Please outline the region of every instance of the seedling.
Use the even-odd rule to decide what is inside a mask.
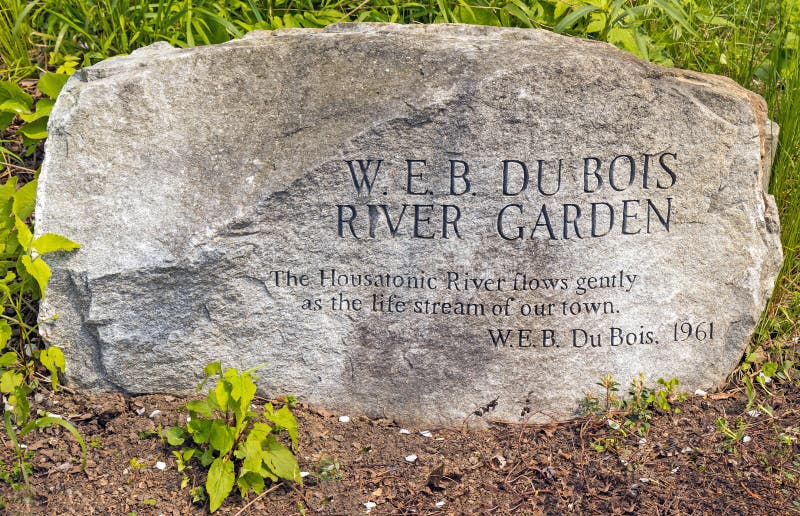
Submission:
[[[243,498],[250,489],[257,494],[263,492],[267,480],[275,482],[280,479],[301,482],[299,468],[292,452],[277,440],[276,435],[283,431],[287,432],[294,446],[298,444],[298,424],[287,404],[276,411],[271,403],[266,403],[262,417],[270,423],[254,421],[258,414],[249,408],[256,392],[254,373],[259,367],[241,372],[231,367],[223,371],[220,361],[205,366],[205,378],[198,388],[202,388],[211,378],[216,380],[216,388],[210,389],[205,399],[192,401],[185,406],[191,417],[186,427],[170,427],[165,434],[170,445],[181,446],[190,441],[193,445],[185,446],[178,452],[173,452],[178,462],[178,471],[183,471],[190,460],[195,459],[209,471],[204,489],[208,496],[211,513],[217,510],[236,484]],[[196,488],[191,491],[196,502],[202,500],[200,491]],[[182,485],[187,485],[188,481],[185,476]]]

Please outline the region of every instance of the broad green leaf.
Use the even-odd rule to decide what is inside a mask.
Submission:
[[[12,199],[17,190],[16,187],[17,181],[17,177],[10,177],[0,188],[0,200],[4,201],[10,199]]]
[[[295,448],[298,446],[298,432],[299,428],[297,420],[289,409],[288,405],[284,405],[281,409],[274,411],[271,403],[266,403],[265,408],[264,417],[287,431]]]
[[[13,213],[23,220],[28,219],[33,212],[35,207],[36,198],[37,180],[34,180],[27,183],[14,193],[13,198],[13,204],[12,209]]]
[[[7,368],[15,364],[17,360],[17,353],[12,351],[3,354],[0,358],[0,367]]]
[[[456,7],[453,11],[454,16],[462,23],[480,25],[499,26],[500,22],[499,21],[490,8],[484,8],[481,6],[473,6],[461,5]]]
[[[212,362],[206,365],[204,369],[204,373],[206,377],[209,377],[221,373],[221,362],[217,361],[218,362]]]
[[[614,27],[609,30],[608,34],[607,41],[619,47],[620,45],[624,49],[636,55],[639,55],[639,49],[636,42],[635,35],[635,31],[632,29],[618,27]]]
[[[26,113],[28,112],[28,106],[19,100],[15,99],[7,99],[7,100],[0,102],[0,112],[19,114]]]
[[[24,124],[18,129],[18,133],[32,140],[41,140],[47,138],[47,127],[48,119],[44,118],[40,118],[32,122]]]
[[[257,494],[263,492],[265,485],[265,480],[260,474],[252,472],[243,472],[237,480],[237,486],[239,487],[242,498],[244,498],[247,492],[251,489]]]
[[[190,411],[201,415],[205,417],[212,417],[213,413],[212,409],[209,405],[206,400],[192,400],[185,405],[185,408]]]
[[[213,462],[215,458],[212,449],[208,447],[198,458],[198,459],[203,467],[207,467]]]
[[[45,367],[51,372],[55,371],[64,372],[65,368],[65,359],[62,350],[56,346],[50,346],[40,352],[40,360]]]
[[[240,449],[243,453],[243,457],[242,472],[248,471],[257,473],[261,470],[262,460],[263,462],[261,440],[256,437],[251,433],[248,437],[244,444]]]
[[[260,422],[253,423],[253,425],[248,435],[248,438],[252,438],[258,440],[259,442],[264,440],[272,432],[272,428],[268,424]]]
[[[80,245],[64,236],[52,233],[47,233],[35,239],[32,244],[33,248],[40,254],[44,254],[57,251],[71,251],[80,247]]]
[[[274,435],[269,435],[264,442],[265,448],[263,455],[266,466],[275,474],[279,477],[287,480],[296,481],[300,481],[299,469],[295,457],[290,450],[277,441]]]
[[[233,368],[228,368],[225,373],[225,379],[230,385],[230,397],[234,400],[238,400],[242,399],[244,378],[239,374],[237,369]]]
[[[58,373],[59,371],[63,373],[65,369],[65,361],[62,350],[54,345],[41,351],[39,358],[41,363],[47,368],[51,375],[51,385],[54,391],[58,392]]]
[[[4,319],[0,321],[0,349],[4,349],[7,345],[8,341],[12,334],[12,330],[8,322]]]
[[[15,114],[12,112],[0,112],[0,131],[4,130],[10,125],[14,118]]]
[[[218,405],[223,411],[228,408],[230,396],[231,386],[230,382],[222,380],[220,380],[213,391]]]
[[[178,426],[174,426],[167,429],[165,433],[168,443],[172,446],[180,446],[184,444],[186,435],[186,430]]]
[[[40,77],[37,86],[40,91],[52,99],[55,99],[69,78],[67,74],[62,74],[47,72]]]
[[[25,222],[21,218],[17,216],[15,220],[15,226],[17,230],[17,239],[19,243],[23,248],[26,252],[30,250],[33,238],[33,234]]]
[[[215,420],[212,422],[209,440],[211,446],[218,451],[220,455],[226,455],[232,448],[234,444],[235,438],[233,429],[227,426],[225,422],[221,420]]]
[[[198,418],[192,418],[192,420],[187,423],[187,429],[192,436],[194,442],[199,445],[207,442],[211,433],[212,421],[210,420]]]
[[[0,377],[0,392],[7,393],[12,393],[16,387],[19,387],[22,383],[24,379],[23,375],[19,373],[12,369],[8,369]]]
[[[228,496],[234,484],[235,479],[234,464],[230,461],[220,458],[218,458],[213,461],[209,470],[206,485],[206,490],[209,496],[210,506],[210,512],[214,512],[220,507],[222,503]]]
[[[41,258],[37,258],[33,261],[29,256],[25,255],[21,259],[23,265],[25,269],[37,282],[39,286],[41,295],[44,296],[46,287],[51,275],[50,267]]]
[[[21,437],[30,430],[25,427],[30,427],[32,423],[35,425],[35,420],[29,423],[30,415],[30,406],[28,398],[30,390],[24,382],[24,378],[21,378],[18,385],[14,386],[13,393],[8,397],[8,402],[14,407],[13,411],[18,425],[26,425],[17,433]]]
[[[7,99],[14,99],[19,101],[30,107],[34,99],[17,85],[9,81],[0,81],[0,101],[3,101]]]
[[[774,362],[766,362],[761,366],[761,370],[764,375],[768,377],[773,377],[777,371],[778,367],[778,364]]]
[[[606,26],[606,17],[604,13],[593,13],[590,22],[587,26],[585,30],[586,34],[598,33],[604,30]]]
[[[54,104],[54,101],[50,99],[42,99],[37,102],[36,107],[36,112],[28,114],[23,113],[19,115],[22,120],[29,123],[42,118],[50,115]]]

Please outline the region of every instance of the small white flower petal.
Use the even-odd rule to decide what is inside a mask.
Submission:
[[[145,407],[141,407],[141,408],[135,410],[136,414],[138,415],[142,415],[145,413],[146,409]]]
[[[411,454],[407,456],[406,455],[405,460],[408,462],[414,463],[418,458],[415,454]]]
[[[151,418],[151,419],[158,415],[162,413],[162,411],[155,409],[149,414],[149,418]]]
[[[444,506],[445,505],[445,501],[443,500],[435,503],[435,506],[438,508],[440,508]]]
[[[338,421],[342,423],[349,423],[351,419],[350,418],[349,416],[345,415],[338,417]]]
[[[695,395],[700,396],[707,396],[708,393],[705,391],[701,389],[697,389],[695,392]]]
[[[749,435],[745,435],[742,439],[743,444],[744,443],[747,443],[751,441],[752,439]]]
[[[410,431],[404,428],[401,428],[399,431],[400,434],[410,434]]]
[[[431,432],[426,430],[425,431],[421,431],[420,434],[421,435],[424,437],[425,437],[429,438],[433,436]]]
[[[165,463],[161,461],[157,461],[155,464],[155,468],[163,471],[164,470],[166,469],[166,463]]]
[[[300,473],[300,477],[303,478],[308,477],[310,473],[307,471],[301,471]]]

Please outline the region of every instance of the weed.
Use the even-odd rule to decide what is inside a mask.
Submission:
[[[256,392],[253,373],[257,368],[241,372],[231,367],[223,371],[220,362],[214,362],[204,368],[205,378],[198,390],[212,378],[216,380],[216,388],[210,389],[205,399],[190,401],[185,407],[191,415],[186,427],[170,427],[166,433],[169,445],[182,446],[190,439],[195,446],[186,446],[174,453],[181,472],[190,460],[197,459],[208,471],[204,492],[208,495],[211,513],[217,510],[236,484],[243,498],[250,489],[258,494],[264,490],[266,479],[274,482],[280,479],[301,482],[300,474],[294,454],[276,439],[277,434],[285,430],[296,448],[299,426],[287,404],[276,411],[270,402],[264,406],[263,418],[272,424],[254,421],[258,414],[249,409]],[[199,496],[194,488],[192,498]],[[189,484],[184,475],[184,484]]]
[[[650,388],[646,387],[643,373],[633,379],[627,397],[618,398],[619,384],[610,373],[603,376],[597,384],[604,392],[599,399],[593,392],[586,393],[580,404],[581,412],[588,415],[598,415],[604,412],[607,424],[612,430],[626,436],[633,431],[643,436],[649,429],[654,410],[666,412],[680,413],[680,408],[676,406],[686,400],[686,394],[677,392],[678,380],[674,378],[668,381],[659,378],[656,384],[662,387]],[[599,451],[615,450],[619,447],[615,439],[599,439],[592,444],[593,448]]]
[[[130,459],[129,464],[131,468],[136,469],[143,469],[148,467],[148,464],[144,461],[140,461],[138,458],[134,457]]]
[[[737,445],[742,442],[745,436],[745,432],[747,427],[746,423],[740,418],[736,420],[735,429],[730,426],[727,419],[723,417],[715,419],[715,426],[724,438],[722,448],[729,453],[735,453]]]
[[[86,444],[73,425],[61,417],[42,412],[31,414],[29,396],[39,386],[34,376],[36,357],[50,373],[50,379],[53,390],[58,391],[58,374],[63,373],[65,366],[64,356],[59,348],[35,349],[30,338],[36,327],[27,323],[28,301],[38,299],[44,294],[51,271],[42,256],[48,253],[74,250],[78,245],[62,236],[48,233],[34,239],[32,230],[25,221],[32,215],[35,198],[36,180],[32,181],[17,190],[17,177],[13,177],[0,188],[0,241],[4,248],[0,258],[0,292],[4,309],[0,319],[0,351],[5,351],[0,357],[0,391],[7,399],[3,415],[4,427],[16,453],[17,465],[25,485],[29,490],[27,457],[20,439],[33,430],[54,426],[61,426],[73,435],[82,448],[84,467],[86,460]],[[9,340],[15,332],[19,343],[16,349],[9,348]]]
[[[332,480],[336,481],[341,480],[342,477],[341,466],[338,460],[327,458],[322,458],[315,467],[315,471],[313,477],[315,481],[328,480]]]

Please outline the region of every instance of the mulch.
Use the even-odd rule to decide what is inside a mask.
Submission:
[[[800,514],[800,386],[775,387],[768,406],[748,407],[745,395],[736,389],[704,396],[694,396],[678,406],[679,411],[653,412],[649,431],[624,434],[612,429],[603,415],[547,425],[492,424],[484,428],[404,428],[390,420],[351,416],[348,422],[325,410],[300,404],[294,409],[300,424],[300,444],[297,453],[301,470],[308,473],[303,485],[275,484],[263,496],[232,494],[217,513],[224,514],[532,514],[588,513],[593,514]],[[205,483],[204,473],[197,463],[188,470],[190,482],[183,490],[171,448],[159,435],[164,428],[185,420],[184,397],[153,395],[127,398],[122,395],[40,391],[38,408],[67,418],[78,427],[89,447],[87,468],[82,472],[78,443],[58,427],[30,433],[24,440],[32,467],[33,499],[26,499],[23,489],[0,481],[0,496],[8,514],[107,514],[170,515],[207,513],[207,505],[192,502],[192,487]],[[6,437],[0,455],[8,472],[14,462],[13,447]],[[720,429],[719,419],[726,421],[727,438]]]

